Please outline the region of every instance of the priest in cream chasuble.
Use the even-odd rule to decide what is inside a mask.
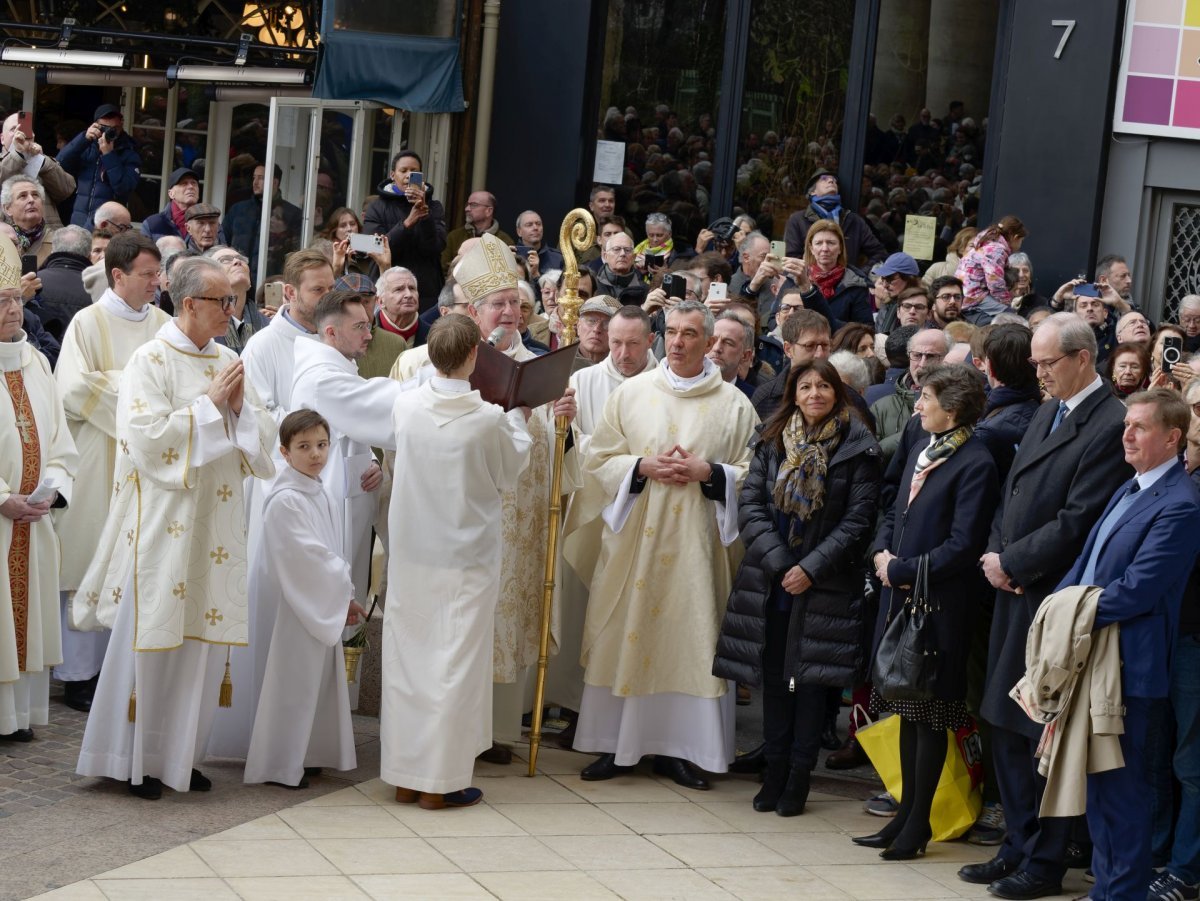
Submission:
[[[228,648],[247,643],[246,554],[243,478],[270,478],[274,473],[270,450],[277,428],[246,379],[243,365],[233,352],[212,340],[225,333],[233,306],[230,285],[222,266],[204,257],[177,263],[172,282],[179,317],[163,326],[155,340],[136,350],[121,375],[117,408],[118,466],[114,481],[114,500],[97,553],[81,584],[72,612],[78,627],[104,626],[113,630],[85,734],[78,772],[131,781],[136,795],[153,796],[154,780],[182,792],[208,782],[193,767],[211,729]]]
[[[0,740],[30,741],[32,725],[47,724],[50,667],[62,661],[58,596],[59,546],[49,514],[52,506],[62,507],[70,497],[77,456],[47,359],[28,343],[22,329],[23,309],[20,287],[20,262],[14,243],[0,235],[0,497],[0,559],[5,567],[0,583]]]

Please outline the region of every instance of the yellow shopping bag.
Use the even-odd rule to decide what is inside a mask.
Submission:
[[[955,732],[949,730],[949,741],[946,759],[935,795],[931,812],[932,840],[949,841],[960,837],[970,829],[978,817],[982,807],[982,750],[977,729],[973,723]],[[902,783],[899,753],[900,716],[892,715],[858,729],[855,736],[868,756],[889,793],[899,802],[901,798]]]

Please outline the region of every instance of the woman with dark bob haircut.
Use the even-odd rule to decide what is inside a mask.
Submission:
[[[947,729],[957,729],[972,722],[965,704],[966,668],[975,602],[982,592],[976,565],[987,543],[991,520],[999,499],[997,467],[985,444],[973,432],[986,403],[980,375],[970,366],[958,364],[933,367],[921,373],[921,395],[914,406],[930,442],[911,449],[894,506],[887,512],[873,545],[873,565],[883,586],[875,640],[876,652],[885,629],[913,594],[920,558],[927,554],[929,619],[936,655],[930,701],[909,701],[873,696],[873,706],[901,716],[899,747],[903,790],[897,815],[877,834],[853,839],[860,845],[881,848],[884,860],[907,860],[922,854],[931,835],[930,810],[948,747]]]
[[[815,359],[790,371],[779,410],[765,423],[739,499],[739,526],[746,553],[736,576],[717,647],[714,675],[763,687],[763,728],[767,768],[763,786],[752,802],[755,810],[793,817],[804,812],[811,772],[816,765],[829,688],[853,684],[865,671],[863,555],[876,519],[881,477],[881,453],[872,432],[861,421],[835,368],[825,359]]]

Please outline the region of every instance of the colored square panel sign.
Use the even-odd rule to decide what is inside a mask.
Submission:
[[[1126,78],[1124,105],[1122,111],[1122,119],[1128,123],[1140,123],[1152,125],[1166,126],[1171,123],[1171,109],[1174,81],[1166,78],[1154,78],[1130,75]]]

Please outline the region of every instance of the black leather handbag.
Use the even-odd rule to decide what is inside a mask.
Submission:
[[[933,699],[939,653],[934,636],[933,624],[928,617],[938,611],[931,604],[928,583],[928,555],[922,555],[919,559],[916,578],[910,594],[897,614],[887,625],[872,666],[872,680],[877,691],[886,700],[925,701]]]

